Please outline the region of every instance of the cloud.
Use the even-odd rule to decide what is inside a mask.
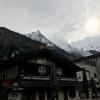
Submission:
[[[100,0],[61,0],[57,1],[59,0],[0,0],[0,26],[4,26],[24,34],[24,33],[28,33],[32,31],[36,31],[38,29],[49,39],[57,43],[57,41],[69,42],[81,40],[87,37],[90,37],[90,33],[88,36],[84,29],[84,25],[86,22],[88,17],[91,16],[98,16],[99,18],[100,14],[99,10],[100,8]]]

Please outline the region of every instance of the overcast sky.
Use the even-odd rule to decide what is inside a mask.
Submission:
[[[24,34],[27,33],[38,30],[38,29],[49,39],[54,42],[60,41],[67,42],[75,42],[79,40],[85,39],[86,37],[90,37],[94,36],[94,35],[88,34],[84,28],[84,26],[86,23],[89,17],[93,16],[100,17],[100,0],[0,0],[0,26],[6,27],[13,30]],[[95,35],[98,35],[99,32],[98,31]]]

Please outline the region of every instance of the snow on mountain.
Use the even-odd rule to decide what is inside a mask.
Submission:
[[[79,52],[78,53],[84,56],[85,58],[85,56],[89,56],[93,54],[89,52],[91,51],[87,50],[79,50]]]
[[[99,52],[100,52],[100,38],[99,41],[97,40],[93,42],[89,43],[87,43],[87,45],[82,48],[85,50],[95,50]]]
[[[57,45],[48,40],[45,36],[40,33],[40,31],[36,31],[38,32],[34,32],[26,34],[26,36],[34,40],[39,41],[45,44],[50,48],[48,49],[52,49],[56,51],[54,52],[56,52],[63,55],[64,56],[65,56],[72,60],[77,58],[81,56],[81,55],[74,53],[69,52],[73,50],[70,49],[72,49],[70,45],[68,44],[67,43],[64,47],[64,44],[59,42],[59,44],[57,41]]]
[[[72,45],[80,49],[87,50],[95,50],[99,52],[100,52],[100,35],[97,35],[97,36],[85,38],[84,40],[79,41],[72,43]]]
[[[26,34],[27,37],[29,37],[34,40],[39,41],[45,44],[47,44],[47,46],[52,46],[53,47],[57,46],[65,50],[66,51],[70,52],[70,53],[77,50],[78,49],[73,48],[70,44],[62,42],[57,42],[57,44],[56,45],[50,41],[43,35],[41,34],[39,30],[36,32],[34,32]]]
[[[76,51],[78,50],[70,45],[70,44],[62,42],[58,42],[57,44],[60,48],[64,49],[64,50],[69,52],[72,53],[75,51]]]
[[[34,40],[39,41],[47,45],[47,46],[56,47],[57,47],[57,46],[66,51],[72,54],[80,55],[85,56],[89,56],[93,54],[88,50],[91,50],[91,48],[87,50],[81,49],[78,48],[77,50],[74,44],[73,46],[67,43],[61,42],[57,42],[57,44],[56,45],[49,40],[43,35],[42,35],[40,31],[39,30],[36,32],[34,32],[26,34],[25,35],[30,38]]]
[[[73,46],[71,46],[71,45],[67,43],[59,42],[58,45],[59,46],[66,51],[68,51],[70,53],[74,53],[79,54],[83,56],[89,56],[93,54],[89,51],[92,49],[85,50],[81,49],[77,49]]]
[[[54,44],[50,41],[43,35],[41,34],[39,30],[36,32],[34,32],[26,34],[25,35],[30,38],[34,40],[39,41],[47,45],[48,46],[54,46],[56,44]]]

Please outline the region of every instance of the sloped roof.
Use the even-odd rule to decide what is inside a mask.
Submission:
[[[19,62],[24,61],[28,59],[34,58],[38,59],[36,58],[44,58],[48,60],[56,63],[57,64],[63,65],[63,66],[72,68],[73,69],[76,71],[83,70],[81,68],[77,66],[73,63],[72,62],[71,60],[70,60],[66,57],[62,55],[57,52],[54,52],[56,51],[49,49],[45,48],[43,49],[42,49],[31,52],[21,55],[15,57],[3,63],[4,64],[11,64],[11,65]]]
[[[73,62],[85,61],[90,59],[94,59],[95,58],[100,57],[100,53],[96,53],[98,54],[94,54],[89,56],[79,58],[74,60]]]

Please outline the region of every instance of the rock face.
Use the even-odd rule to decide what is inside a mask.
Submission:
[[[37,41],[32,40],[29,38],[16,32],[15,32],[3,27],[0,27],[0,60],[5,60],[11,58],[11,57],[19,54],[22,53],[28,52],[39,49],[43,44]]]

